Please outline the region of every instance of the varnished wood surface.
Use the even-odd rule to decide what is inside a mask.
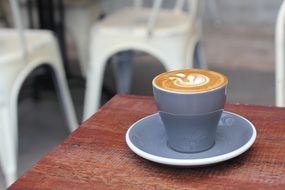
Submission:
[[[96,189],[184,189],[285,189],[285,109],[280,108],[260,106],[227,104],[225,109],[239,114],[250,120],[255,126],[257,130],[257,139],[254,145],[245,153],[231,160],[211,166],[200,168],[184,169],[165,166],[148,161],[134,154],[127,146],[125,142],[125,134],[130,125],[139,119],[156,112],[156,107],[152,97],[129,96],[116,96],[109,102],[98,112],[73,133],[51,152],[44,157],[9,188],[12,189]]]

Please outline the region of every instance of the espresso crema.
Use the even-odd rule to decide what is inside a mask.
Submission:
[[[186,70],[180,70],[168,72],[163,73],[154,78],[153,82],[155,86],[159,88],[164,90],[177,92],[188,93],[192,93],[203,92],[213,90],[221,87],[227,85],[228,81],[227,77],[220,73],[208,70],[196,69],[188,69]]]

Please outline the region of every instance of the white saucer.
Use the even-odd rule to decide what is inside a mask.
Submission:
[[[224,111],[220,120],[217,132],[215,145],[211,149],[197,153],[181,153],[173,150],[167,146],[165,130],[158,113],[146,117],[141,119],[132,125],[128,130],[126,134],[126,140],[127,144],[132,151],[138,155],[148,160],[166,165],[192,167],[203,166],[217,163],[225,161],[235,157],[247,151],[253,144],[256,138],[256,130],[253,124],[245,118],[237,114]]]

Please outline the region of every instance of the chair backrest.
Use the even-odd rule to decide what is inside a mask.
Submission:
[[[27,45],[24,33],[24,28],[23,24],[21,20],[21,15],[20,11],[19,4],[18,0],[9,0],[10,2],[11,9],[14,23],[17,31],[18,33],[19,40],[23,51],[25,61],[27,58]]]
[[[189,22],[190,22],[194,24],[193,21],[200,22],[201,22],[202,8],[203,0],[176,0],[176,3],[174,7],[173,6],[173,10],[175,13],[184,12],[183,8],[185,4],[186,2],[189,16]],[[163,2],[163,0],[154,0],[154,2],[152,8],[152,14],[151,14],[149,19],[147,32],[149,36],[151,35],[154,28],[156,24],[159,13],[160,10]],[[137,8],[142,6],[142,0],[134,0],[134,6],[137,7]]]
[[[189,12],[190,15],[195,18],[195,17],[200,16],[201,12],[201,6],[203,2],[203,0],[176,0],[176,3],[174,7],[174,11],[177,12],[182,12],[183,10],[183,8],[186,2],[187,5],[187,8]]]
[[[276,105],[279,106],[285,106],[285,73],[285,23],[285,0],[283,0],[283,2],[280,8],[277,18],[275,34],[275,60],[276,64],[275,68],[276,68],[275,72],[276,76]]]
[[[201,22],[201,18],[203,10],[203,6],[204,0],[176,0],[176,3],[173,10],[177,13],[181,12],[185,12],[183,8],[186,4],[187,11],[189,15],[189,22],[193,22],[193,21],[197,22]]]
[[[192,25],[196,24],[199,25],[195,27],[200,27],[201,29],[202,25],[202,18],[204,3],[203,5],[204,1],[202,0],[187,0],[188,7],[189,21]]]

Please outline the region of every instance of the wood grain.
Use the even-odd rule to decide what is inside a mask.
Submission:
[[[257,130],[257,139],[252,148],[240,156],[225,162],[211,166],[200,168],[188,169],[176,168],[165,166],[148,161],[136,155],[129,150],[125,142],[125,134],[130,125],[139,119],[156,112],[156,107],[152,97],[130,96],[116,96],[106,104],[93,116],[83,124],[57,147],[43,158],[12,185],[9,189],[285,189],[285,109],[272,107],[230,104],[226,104],[226,110],[234,112],[242,115],[254,123]]]

